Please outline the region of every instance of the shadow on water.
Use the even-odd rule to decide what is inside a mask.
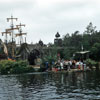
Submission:
[[[92,72],[88,72],[66,73],[38,73],[30,74],[14,75],[10,75],[8,76],[4,75],[0,76],[0,100],[100,100],[100,80],[99,75],[100,77],[100,71],[90,71]]]

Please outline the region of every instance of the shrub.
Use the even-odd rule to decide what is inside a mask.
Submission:
[[[23,60],[17,61],[5,60],[1,60],[0,63],[0,70],[1,74],[9,74],[7,73],[16,74],[29,72],[33,72],[34,70],[35,69],[29,66],[27,61],[21,61]]]
[[[95,61],[90,59],[87,59],[86,61],[87,67],[88,65],[91,69],[95,66],[97,69],[98,67],[98,62]]]

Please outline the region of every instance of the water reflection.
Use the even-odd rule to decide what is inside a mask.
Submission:
[[[5,75],[1,75],[0,78],[0,100],[100,100],[100,80],[99,75],[100,77],[100,72],[87,72],[81,73],[83,72],[80,72],[76,73],[36,73],[32,74],[14,75],[8,75],[10,76]]]

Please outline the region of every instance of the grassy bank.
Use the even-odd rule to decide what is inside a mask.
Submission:
[[[0,63],[0,73],[3,74],[19,74],[23,73],[34,72],[34,68],[30,66],[29,65],[27,61],[21,61],[23,60],[19,61],[5,60],[1,60]]]

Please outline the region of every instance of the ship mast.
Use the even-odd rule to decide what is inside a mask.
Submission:
[[[5,33],[5,42],[7,46],[8,40],[8,36],[6,35],[11,35],[11,32],[8,32],[6,28],[5,32],[2,32],[2,37]]]
[[[15,26],[18,28],[19,28],[19,33],[16,34],[16,38],[18,35],[20,39],[20,45],[21,45],[23,41],[23,37],[21,36],[26,35],[27,35],[27,33],[23,33],[22,30],[22,26],[25,27],[25,24],[23,24],[19,23],[21,24]]]
[[[17,28],[15,28],[14,25],[14,20],[16,20],[17,22],[18,18],[14,18],[12,15],[11,18],[7,18],[7,22],[11,21],[11,28],[6,30],[11,32],[11,36],[12,40],[11,47],[12,51],[11,49],[11,54],[12,58],[15,58],[15,51],[16,45],[14,39],[15,39],[14,36],[14,30],[18,29],[17,30],[19,29]]]
[[[13,23],[15,19],[17,22],[18,18],[14,18],[12,15],[11,18],[7,18],[7,22],[11,21],[11,28],[9,29],[7,29],[7,31],[11,31],[12,35],[12,44],[14,41],[14,30],[16,30],[17,29],[18,31],[18,28],[14,28],[14,24]]]

